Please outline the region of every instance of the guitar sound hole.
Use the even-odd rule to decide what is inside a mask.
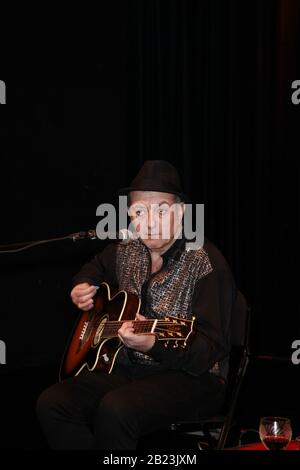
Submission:
[[[100,321],[99,325],[98,326],[92,342],[92,347],[97,347],[101,339],[102,334],[106,321],[107,323],[108,317],[109,316],[104,316]]]

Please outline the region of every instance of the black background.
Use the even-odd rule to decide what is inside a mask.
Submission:
[[[295,394],[297,366],[290,364],[292,342],[300,336],[298,251],[299,203],[299,125],[300,107],[291,103],[291,83],[300,77],[300,3],[292,0],[240,2],[236,1],[131,1],[102,2],[98,12],[89,11],[75,21],[72,13],[63,17],[57,10],[50,10],[48,24],[43,16],[36,22],[32,36],[22,33],[2,62],[0,79],[7,83],[7,105],[0,108],[1,170],[1,244],[52,238],[96,227],[96,207],[103,202],[116,203],[115,191],[128,183],[146,159],[165,159],[171,161],[181,173],[184,186],[194,202],[205,203],[205,234],[221,249],[231,265],[238,285],[247,298],[252,310],[252,328],[251,343],[253,356],[270,355],[282,365],[258,370],[264,378],[271,372],[278,396],[287,388]],[[37,390],[56,377],[60,359],[77,312],[71,304],[69,296],[72,276],[106,242],[94,241],[64,241],[33,248],[20,254],[0,255],[1,314],[0,337],[7,345],[7,364],[0,366],[1,377],[11,376],[13,391],[29,377],[36,379],[35,369],[46,371],[44,381],[35,381],[36,388],[28,390],[29,402],[26,406],[31,417]],[[255,388],[256,374],[254,370],[249,386]],[[299,408],[291,399],[289,403],[295,414]],[[266,403],[273,392],[264,390]],[[11,396],[11,387],[7,385],[7,397]]]

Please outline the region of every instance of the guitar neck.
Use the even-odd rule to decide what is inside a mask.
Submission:
[[[188,320],[181,320],[177,318],[170,318],[162,320],[158,319],[136,320],[131,321],[134,325],[134,334],[157,334],[158,339],[166,340],[167,339],[182,340],[186,339],[187,335],[191,330],[193,322]],[[103,338],[112,338],[118,336],[118,331],[126,321],[107,321],[104,326],[101,336]]]

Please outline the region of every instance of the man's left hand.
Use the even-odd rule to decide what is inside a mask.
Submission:
[[[124,344],[126,346],[132,349],[145,353],[151,349],[155,342],[155,334],[149,334],[146,335],[142,334],[136,334],[134,331],[134,322],[130,321],[123,323],[122,327],[119,329],[118,334],[119,337]],[[141,321],[147,318],[137,313],[136,321]]]

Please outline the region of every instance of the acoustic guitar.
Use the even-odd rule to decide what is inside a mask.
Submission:
[[[102,370],[108,373],[112,371],[117,356],[124,344],[118,339],[118,332],[124,321],[133,321],[135,334],[155,334],[159,340],[164,341],[165,347],[185,347],[193,329],[194,318],[190,320],[170,316],[160,319],[134,320],[140,308],[140,298],[123,290],[112,290],[108,284],[104,282],[100,286],[94,298],[94,307],[86,312],[82,312],[75,324],[61,363],[59,376],[60,380],[79,374],[85,368],[91,371],[96,370]]]

